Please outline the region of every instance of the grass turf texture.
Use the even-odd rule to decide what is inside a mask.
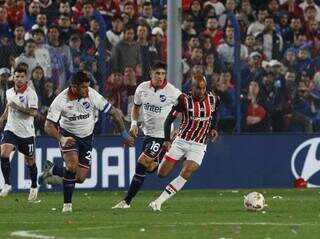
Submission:
[[[62,193],[40,193],[38,197],[42,200],[40,204],[27,203],[27,193],[11,193],[7,198],[0,198],[0,238],[23,238],[11,235],[15,231],[24,231],[35,236],[40,235],[55,238],[145,238],[160,239],[167,238],[220,238],[270,239],[283,238],[287,239],[294,238],[301,238],[305,239],[320,238],[320,191],[315,189],[301,190],[268,190],[260,189],[259,192],[263,193],[268,205],[263,212],[247,212],[243,206],[243,196],[252,190],[228,191],[214,190],[187,190],[179,192],[176,196],[163,205],[162,212],[158,213],[153,212],[147,207],[148,203],[157,197],[160,192],[140,192],[129,209],[110,210],[112,206],[120,200],[124,194],[123,192],[103,192],[77,191],[74,196],[73,208],[74,212],[70,214],[61,214]]]

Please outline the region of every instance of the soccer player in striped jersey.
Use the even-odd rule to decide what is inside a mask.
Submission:
[[[77,72],[72,78],[71,86],[60,93],[55,99],[50,106],[45,124],[45,131],[51,136],[59,141],[62,154],[66,167],[64,168],[53,165],[49,170],[51,175],[63,177],[63,183],[64,203],[62,212],[72,212],[72,195],[75,187],[75,183],[83,183],[88,173],[91,162],[91,156],[93,140],[93,131],[95,123],[95,112],[98,110],[106,114],[110,114],[121,135],[124,139],[124,143],[132,146],[134,143],[134,138],[128,134],[124,127],[124,123],[118,110],[114,107],[101,95],[89,86],[90,80],[87,74],[82,72]],[[59,129],[56,128],[59,122]]]
[[[12,189],[10,181],[10,162],[9,157],[12,151],[16,149],[24,155],[26,165],[28,166],[31,180],[31,186],[28,200],[31,202],[36,202],[38,193],[37,178],[37,168],[34,155],[35,149],[35,139],[34,118],[37,114],[38,104],[38,98],[35,91],[28,87],[27,82],[27,70],[17,67],[14,71],[14,87],[9,89],[6,91],[7,101],[7,107],[0,119],[0,129],[3,126],[5,121],[7,122],[4,129],[3,137],[1,141],[1,169],[5,182],[5,183],[0,194],[1,197],[5,197]]]
[[[211,136],[212,141],[215,141],[218,136],[216,129],[216,117],[219,98],[211,93],[206,91],[206,81],[204,77],[198,74],[192,81],[192,88],[191,93],[183,94],[179,97],[178,104],[173,107],[166,120],[164,125],[165,139],[163,146],[168,151],[165,156],[159,167],[158,172],[159,177],[167,177],[178,161],[185,158],[182,169],[178,177],[177,177],[167,185],[164,191],[156,200],[151,202],[149,205],[154,211],[161,211],[161,205],[180,190],[195,171],[197,171],[201,164],[206,151],[209,136]],[[180,111],[182,113],[183,117],[176,137],[171,146],[170,133],[171,125],[178,115]]]

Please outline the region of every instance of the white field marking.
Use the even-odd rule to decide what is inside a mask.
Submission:
[[[187,222],[181,222],[183,223],[167,224],[156,224],[148,225],[147,228],[164,228],[176,226],[207,226],[211,225],[220,226],[233,226],[237,225],[244,226],[276,226],[283,227],[298,226],[319,227],[320,223],[309,222],[301,223],[283,223],[261,222],[256,223],[236,222],[205,222],[201,223]],[[112,230],[114,229],[125,228],[129,226],[134,226],[134,225],[138,226],[138,224],[132,223],[118,225],[110,226],[104,226],[86,227],[70,228],[48,229],[44,229],[25,231],[20,231],[12,232],[10,236],[16,236],[33,238],[48,239],[54,239],[54,236],[47,236],[35,234],[37,233],[61,231],[70,231],[68,230],[77,231],[86,231],[104,229],[104,230],[108,229]]]
[[[55,237],[53,236],[49,236],[36,234],[32,231],[15,231],[10,234],[10,236],[22,237],[31,238],[48,239],[55,239]]]

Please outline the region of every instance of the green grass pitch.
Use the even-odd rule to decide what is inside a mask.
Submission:
[[[320,239],[320,189],[296,190],[270,190],[259,189],[258,191],[264,194],[268,206],[261,212],[247,212],[243,206],[243,196],[252,190],[241,190],[237,191],[225,190],[187,190],[179,192],[176,196],[163,205],[162,212],[157,213],[153,212],[146,205],[159,195],[159,191],[140,192],[133,202],[130,209],[111,210],[112,206],[120,200],[124,194],[123,192],[103,192],[77,191],[74,196],[73,213],[67,214],[61,214],[62,194],[57,192],[40,193],[39,197],[42,201],[37,204],[27,202],[27,193],[11,193],[7,198],[0,198],[0,238],[42,238],[46,239],[79,238],[120,238],[129,239],[133,238],[170,239],[180,238],[185,239],[190,238],[231,239],[275,239],[279,238],[290,239]]]

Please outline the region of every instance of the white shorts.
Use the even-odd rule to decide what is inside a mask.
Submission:
[[[203,158],[205,154],[207,145],[199,143],[192,141],[187,141],[181,138],[177,137],[173,142],[171,147],[169,151],[167,152],[165,156],[165,160],[168,160],[176,162],[184,158],[186,158],[186,160],[191,160],[195,162],[200,166],[202,162]]]

